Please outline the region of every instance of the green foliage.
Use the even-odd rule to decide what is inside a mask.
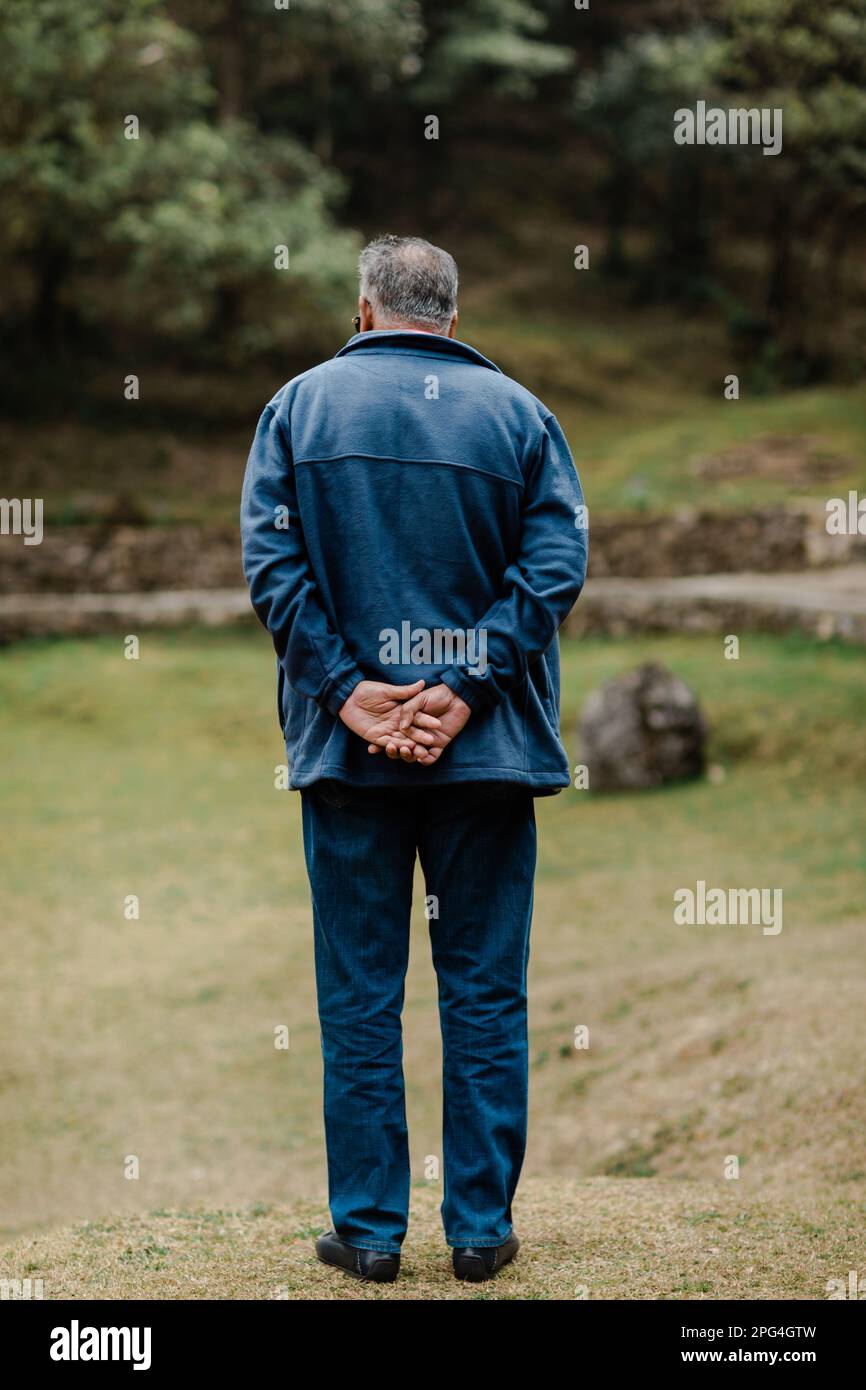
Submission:
[[[293,340],[289,325],[279,317],[296,316],[295,330],[304,332],[319,308],[336,314],[350,292],[356,237],[331,225],[327,210],[340,184],[336,177],[292,140],[259,135],[238,121],[218,128],[200,121],[188,123],[170,138],[138,143],[129,159],[130,196],[121,205],[109,233],[119,263],[124,265],[131,297],[124,310],[132,324],[145,312],[158,330],[176,338],[200,336],[224,311],[235,349],[243,354]],[[241,315],[233,305],[232,297],[266,290],[272,298],[263,317]],[[274,269],[274,247],[289,247],[289,270],[278,274]]]
[[[695,286],[728,305],[733,338],[742,346],[741,324],[751,324],[750,349],[764,369],[797,381],[822,368],[835,350],[821,318],[844,297],[844,259],[854,222],[866,205],[866,0],[731,0],[685,31],[639,33],[608,49],[597,70],[580,77],[575,87],[574,116],[581,127],[608,147],[610,162],[607,190],[609,243],[620,268],[625,225],[641,221],[636,208],[648,209],[656,233],[651,266],[658,298],[689,295]],[[673,111],[701,100],[720,107],[779,108],[783,114],[782,154],[767,158],[758,149],[673,147]],[[747,232],[764,246],[764,274],[743,284],[741,260],[725,255]]]
[[[466,0],[460,4],[425,4],[424,8],[429,37],[424,59],[423,71],[415,86],[414,94],[419,101],[451,100],[471,83],[485,78],[485,87],[496,95],[525,98],[533,95],[541,79],[568,70],[573,64],[573,55],[566,46],[545,42],[539,37],[547,27],[547,19],[530,0]]]
[[[0,250],[0,265],[7,276],[19,272],[19,314],[30,321],[45,348],[71,321],[143,326],[180,344],[210,335],[213,346],[233,356],[292,341],[350,290],[355,237],[335,228],[330,211],[340,191],[340,181],[292,138],[260,135],[251,124],[232,120],[214,124],[216,94],[196,39],[169,19],[160,0],[93,0],[84,8],[72,0],[47,0],[36,8],[23,0],[8,0],[0,14],[0,79],[6,96],[0,117],[0,189],[7,212]],[[243,296],[268,296],[269,312],[244,328]],[[275,269],[275,247],[289,247],[289,271]],[[127,139],[124,124],[130,115],[139,121],[139,139]]]
[[[198,36],[217,90],[220,118],[255,117],[260,127],[282,127],[310,140],[316,153],[325,161],[332,160],[338,136],[351,138],[357,123],[359,105],[385,93],[418,72],[423,29],[419,0],[292,0],[289,7],[277,10],[273,0],[171,0],[171,13]]]
[[[423,37],[421,6],[416,0],[291,0],[291,63],[298,76],[305,75],[326,64],[334,67],[344,62],[365,75],[373,87],[380,89],[396,76],[410,75],[418,69],[417,53]]]
[[[721,38],[703,26],[681,33],[666,35],[654,32],[631,36],[610,51],[602,65],[595,71],[580,75],[575,86],[575,111],[578,122],[611,146],[619,155],[639,168],[648,160],[656,160],[671,148],[672,112],[676,106],[691,103],[712,91],[715,71],[724,50]]]
[[[715,75],[724,92],[738,95],[738,104],[782,107],[784,111],[784,146],[786,158],[763,172],[777,179],[779,170],[787,171],[788,181],[797,183],[798,199],[821,200],[830,186],[836,195],[847,189],[849,198],[862,206],[866,192],[866,0],[826,0],[819,6],[808,0],[732,0],[728,6],[725,42],[716,57]],[[802,175],[808,174],[809,186],[803,186]]]
[[[0,197],[0,271],[7,289],[0,327],[25,363],[65,346],[108,357],[120,342],[232,367],[265,351],[319,353],[348,322],[358,237],[337,225],[338,212],[375,230],[423,230],[446,243],[492,232],[515,257],[523,218],[607,226],[605,268],[626,279],[635,298],[725,314],[733,351],[765,386],[809,380],[830,369],[853,377],[866,354],[855,311],[862,291],[855,257],[866,204],[866,0],[614,0],[581,13],[554,0],[292,0],[286,9],[266,0],[4,0],[0,6]],[[673,144],[672,112],[699,99],[725,106],[780,106],[784,113],[784,151],[771,159],[755,149],[682,147]],[[440,141],[421,144],[421,112],[447,112]],[[127,116],[140,120],[139,140],[124,137]],[[289,269],[275,269],[275,248],[288,247]]]

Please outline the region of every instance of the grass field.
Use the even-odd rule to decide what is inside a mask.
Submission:
[[[785,504],[800,496],[822,499],[866,486],[866,415],[861,388],[839,383],[809,389],[772,391],[762,373],[737,358],[718,315],[707,309],[693,316],[629,304],[575,272],[553,271],[541,228],[523,250],[522,269],[486,264],[468,279],[461,303],[460,334],[554,409],[566,431],[592,511],[662,510],[690,505],[726,510]],[[282,382],[343,345],[343,326],[337,326],[331,344],[304,361],[285,363],[282,369],[236,372],[222,379],[153,364],[144,375],[141,401],[123,404],[116,374],[103,372],[89,384],[91,399],[83,414],[0,425],[8,495],[44,497],[48,525],[98,521],[118,504],[155,524],[186,520],[236,523],[242,473],[258,415]],[[722,387],[729,372],[740,376],[740,399],[725,400]],[[561,243],[567,247],[571,229],[560,228]]]
[[[517,1260],[489,1285],[458,1284],[451,1273],[449,1254],[442,1244],[437,1191],[417,1184],[411,1195],[411,1236],[404,1247],[399,1282],[390,1286],[362,1285],[319,1264],[313,1252],[313,1236],[331,1224],[324,1204],[300,1199],[286,1205],[250,1204],[242,1209],[178,1208],[90,1222],[17,1240],[2,1253],[3,1275],[42,1281],[45,1299],[128,1299],[500,1300],[825,1298],[832,1279],[847,1283],[848,1271],[862,1266],[862,1206],[850,1195],[791,1194],[781,1203],[709,1183],[599,1177],[581,1180],[525,1178],[515,1206],[516,1227],[525,1238]]]
[[[854,648],[743,634],[739,662],[724,661],[720,639],[565,642],[563,730],[574,763],[579,702],[599,681],[648,657],[665,660],[698,690],[712,728],[711,779],[650,795],[600,798],[572,789],[540,805],[540,862],[531,969],[531,1128],[520,1229],[528,1247],[561,1224],[555,1270],[537,1250],[496,1297],[572,1297],[575,1281],[609,1297],[822,1296],[823,1281],[855,1266],[865,1192],[862,981],[864,969],[864,657]],[[325,1220],[318,1042],[308,907],[296,795],[274,790],[274,767],[284,760],[276,720],[268,638],[246,631],[143,636],[140,661],[124,661],[120,639],[24,644],[0,653],[4,834],[3,916],[8,969],[4,974],[0,1221],[15,1261],[35,1261],[52,1290],[124,1288],[174,1288],[172,1281],[268,1297],[309,1278],[320,1297],[323,1275],[309,1260],[309,1234]],[[426,925],[416,911],[405,1020],[407,1088],[414,1174],[439,1150],[439,1042]],[[714,886],[782,888],[785,925],[777,937],[753,927],[675,927],[672,893],[701,879]],[[455,1297],[435,1231],[439,1184],[419,1181],[407,1252],[418,1279],[403,1296]],[[261,1240],[253,1282],[230,1270],[241,1246]],[[95,1226],[54,1237],[51,1229],[86,1218]],[[274,1049],[274,1027],[289,1026],[290,1050]],[[140,920],[125,920],[124,899],[139,894]],[[574,1049],[574,1028],[589,1026],[590,1049]],[[739,1180],[723,1177],[728,1156],[739,1157]],[[140,1161],[138,1181],[124,1178],[127,1155]],[[164,1245],[182,1264],[159,1264]]]
[[[830,387],[727,402],[690,383],[645,373],[627,382],[605,377],[607,358],[583,354],[578,342],[550,370],[543,353],[535,360],[526,341],[520,361],[511,362],[496,330],[473,340],[540,396],[563,423],[589,504],[595,512],[665,511],[688,505],[724,511],[785,504],[804,498],[825,500],[865,486],[866,420],[862,394],[848,388]],[[24,434],[0,423],[0,447],[9,461],[7,489],[13,495],[45,497],[46,522],[56,526],[97,521],[119,504],[155,525],[186,521],[236,524],[243,471],[259,411],[283,381],[262,377],[246,423],[187,438],[170,425],[120,426],[115,430],[62,423],[40,426]],[[749,460],[728,474],[726,460],[745,448]],[[581,400],[577,384],[589,374],[590,400]],[[659,346],[649,337],[645,352],[654,361]],[[540,341],[549,342],[550,329],[539,325]],[[610,339],[608,347],[616,352],[620,340]]]

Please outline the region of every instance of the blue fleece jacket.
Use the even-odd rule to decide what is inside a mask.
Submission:
[[[244,567],[254,609],[272,636],[278,659],[278,712],[286,743],[292,788],[331,777],[356,785],[416,786],[469,781],[511,781],[547,792],[569,785],[569,765],[559,734],[559,627],[580,593],[586,573],[588,535],[580,483],[560,425],[544,405],[469,345],[434,334],[379,330],[355,335],[332,359],[298,376],[279,390],[261,416],[247,466],[240,509]],[[339,721],[338,710],[362,678],[407,685],[421,677],[430,685],[443,680],[472,707],[469,722],[432,767],[369,755],[364,741]]]

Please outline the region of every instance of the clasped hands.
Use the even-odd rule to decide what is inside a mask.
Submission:
[[[398,686],[367,680],[361,681],[341,708],[339,716],[346,726],[366,741],[370,755],[384,751],[389,758],[429,765],[438,760],[442,752],[464,727],[471,713],[470,706],[443,682],[426,688],[423,679],[410,685]]]

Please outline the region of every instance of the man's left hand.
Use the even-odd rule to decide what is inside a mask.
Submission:
[[[470,706],[447,685],[440,683],[423,689],[404,702],[398,712],[398,736],[390,740],[371,742],[367,751],[374,755],[383,746],[389,757],[429,765],[437,761],[445,747],[461,732],[472,712]],[[416,744],[414,753],[408,752],[400,740],[407,737],[414,738],[415,732],[420,729],[430,735]]]
[[[441,726],[438,718],[419,707],[417,714],[400,722],[405,702],[423,692],[424,680],[420,679],[411,685],[399,686],[366,680],[360,682],[340,710],[339,717],[351,730],[367,741],[371,750],[386,749],[390,755],[403,757],[407,761],[422,761],[425,748],[433,745]]]

